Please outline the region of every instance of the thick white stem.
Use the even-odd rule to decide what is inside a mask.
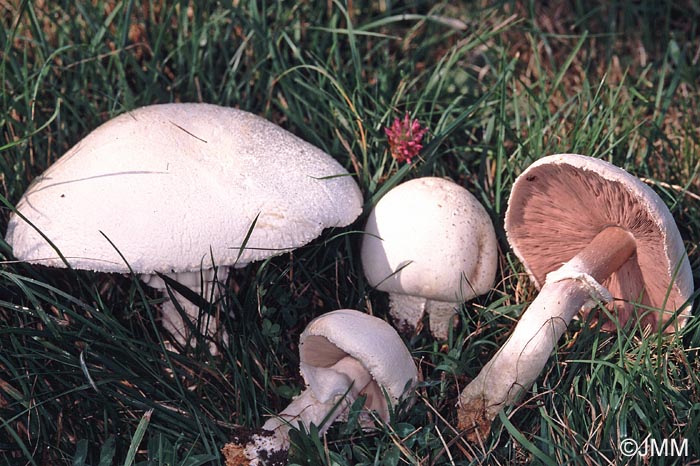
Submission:
[[[390,313],[394,321],[394,325],[400,333],[404,333],[414,332],[422,318],[426,310],[427,299],[419,297],[395,293],[390,293]]]
[[[457,303],[431,300],[428,300],[426,310],[429,316],[430,330],[433,337],[440,340],[444,340],[448,339],[450,326],[455,324],[457,321],[457,316],[456,307]]]
[[[479,374],[464,390],[459,398],[460,411],[459,416],[460,428],[467,429],[476,426],[483,434],[483,427],[488,427],[499,411],[506,405],[515,402],[520,393],[530,387],[540,374],[556,344],[579,309],[589,304],[591,300],[591,289],[589,285],[579,280],[566,280],[550,284],[546,283],[537,297],[523,315],[509,338],[496,354],[483,368]]]
[[[456,318],[456,303],[443,301],[431,300],[421,297],[395,293],[390,293],[390,312],[394,322],[394,326],[402,333],[407,333],[414,332],[425,314],[429,314],[429,322],[431,333],[435,338],[443,340],[448,338],[450,324],[454,322]]]
[[[188,341],[190,333],[190,327],[193,325],[199,328],[201,334],[208,337],[212,337],[216,335],[218,331],[218,319],[212,315],[202,313],[199,306],[191,302],[173,290],[171,290],[180,307],[187,317],[189,323],[183,319],[174,302],[170,300],[164,302],[161,309],[162,315],[162,323],[163,327],[168,333],[174,337],[179,344],[184,346]],[[214,354],[218,353],[216,345],[212,343],[210,347]],[[225,335],[223,340],[226,341]],[[200,322],[200,314],[202,319]]]
[[[307,388],[290,403],[283,411],[267,420],[263,426],[263,430],[274,432],[274,436],[277,440],[276,449],[288,449],[289,445],[289,430],[293,427],[303,427],[308,430],[311,425],[316,425],[319,429],[319,433],[323,434],[342,413],[344,409],[344,405],[338,405],[338,399],[332,399],[324,403],[317,400],[311,389]]]
[[[173,302],[169,299],[162,304],[161,310],[163,327],[179,344],[184,346],[189,338],[189,329],[191,325],[199,326],[202,334],[208,337],[215,337],[219,330],[219,321],[214,315],[202,314],[200,308],[171,288],[171,292],[189,321],[189,323],[185,321]],[[220,267],[215,277],[214,270],[208,269],[197,272],[190,272],[166,274],[210,302],[215,302],[220,296],[217,280],[226,275],[229,270],[225,267]],[[143,275],[142,280],[148,285],[161,291],[165,297],[169,297],[165,282],[155,275]],[[210,343],[210,352],[215,355],[219,353],[216,344]],[[228,335],[223,332],[220,337],[223,344],[228,345]],[[203,320],[200,323],[200,313]]]
[[[494,418],[503,406],[515,402],[523,390],[528,389],[541,373],[552,351],[571,320],[582,308],[595,306],[597,302],[611,300],[610,294],[598,283],[609,276],[633,255],[636,248],[634,238],[626,231],[616,227],[609,227],[600,232],[586,247],[559,269],[547,275],[545,283],[537,297],[522,316],[515,329],[504,345],[484,367],[477,377],[465,388],[459,398],[459,428],[467,431],[467,438],[474,441],[487,434]]]
[[[266,459],[280,457],[290,447],[289,432],[292,427],[303,427],[308,430],[312,424],[317,426],[321,435],[343,414],[359,395],[364,387],[372,381],[372,377],[360,362],[347,355],[326,370],[328,377],[318,382],[320,387],[310,386],[298,396],[279,414],[269,419],[263,426],[263,432],[252,436],[241,452],[246,461],[240,464],[261,465],[269,464]],[[241,455],[235,447],[231,447],[232,457]]]

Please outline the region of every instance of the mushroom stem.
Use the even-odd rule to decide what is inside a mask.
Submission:
[[[217,317],[207,314],[202,314],[199,306],[193,303],[170,287],[170,291],[191,324],[187,323],[173,301],[169,299],[163,302],[161,310],[163,328],[180,344],[184,346],[189,339],[191,325],[201,328],[201,333],[206,337],[214,337],[219,332],[219,323]],[[228,271],[228,267],[219,267],[217,273],[212,269],[204,269],[200,272],[186,272],[166,274],[210,302],[216,302],[220,295],[217,283],[217,276],[225,276]],[[168,299],[169,296],[165,282],[157,276],[144,274],[141,279],[148,285],[159,290]],[[209,346],[212,354],[217,355],[219,350],[213,341]],[[220,335],[223,344],[228,345],[228,336],[225,332]],[[200,315],[203,320],[199,326]]]
[[[453,327],[458,321],[456,305],[458,304],[454,302],[449,302],[432,300],[428,300],[426,310],[429,316],[429,321],[431,334],[437,339],[442,340],[446,340],[449,335],[449,330],[452,323]]]
[[[595,236],[593,240],[564,266],[575,267],[580,267],[580,272],[588,274],[596,281],[601,282],[622,266],[635,252],[636,244],[633,236],[625,229],[618,227],[607,227]]]
[[[607,290],[599,283],[623,265],[635,252],[635,240],[626,230],[616,227],[609,227],[600,232],[590,243],[573,258],[557,270],[548,274],[539,294],[521,318],[510,337],[491,360],[485,365],[477,377],[464,389],[459,398],[459,428],[463,430],[474,429],[466,435],[472,441],[483,439],[488,433],[493,419],[503,407],[516,401],[519,395],[535,381],[546,363],[553,349],[572,319],[581,308],[596,306],[598,301],[608,301],[612,299]]]
[[[414,332],[426,311],[427,298],[397,293],[389,293],[390,303],[390,313],[393,319],[395,327],[402,333]]]
[[[252,435],[245,447],[238,447],[231,444],[228,449],[227,457],[241,457],[241,451],[246,460],[235,464],[250,465],[263,465],[278,464],[273,462],[285,455],[290,445],[289,434],[290,428],[302,426],[308,430],[312,424],[317,426],[319,434],[325,433],[335,420],[346,412],[348,407],[355,401],[365,387],[373,380],[372,376],[359,361],[347,355],[330,367],[326,379],[320,382],[320,389],[313,390],[308,387],[287,406],[282,412],[268,420],[263,426],[263,432]],[[271,462],[268,458],[276,459]]]
[[[319,433],[323,434],[343,411],[339,406],[334,412],[333,408],[338,404],[338,399],[331,399],[325,402],[320,402],[316,397],[311,389],[307,388],[290,403],[283,411],[267,420],[262,429],[274,433],[274,437],[278,439],[278,443],[279,449],[287,450],[289,447],[289,432],[292,427],[303,427],[308,430],[311,425],[316,425],[319,429]]]
[[[184,346],[189,340],[191,326],[201,329],[201,334],[207,337],[213,337],[218,331],[218,321],[215,317],[208,314],[202,314],[199,305],[193,303],[175,291],[171,289],[172,294],[189,321],[189,324],[183,317],[173,301],[169,299],[163,303],[161,308],[162,316],[162,323],[164,330],[168,332],[179,344]],[[215,344],[209,343],[213,353],[218,351]],[[168,293],[164,291],[163,296],[168,297]],[[200,290],[192,289],[192,291],[199,293]],[[200,324],[200,315],[202,319]]]
[[[444,340],[448,338],[450,324],[456,319],[456,302],[449,302],[429,299],[417,296],[413,296],[396,293],[390,293],[390,311],[395,325],[401,333],[407,333],[412,332],[416,329],[424,314],[428,314],[431,334],[436,338]]]

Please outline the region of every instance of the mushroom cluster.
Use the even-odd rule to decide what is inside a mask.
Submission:
[[[193,299],[193,292],[211,303],[219,299],[219,283],[229,267],[240,267],[299,247],[318,237],[325,228],[348,226],[362,212],[362,194],[346,170],[328,154],[264,119],[243,111],[204,104],[168,104],[145,107],[124,114],[98,127],[36,179],[18,203],[10,219],[6,238],[18,260],[49,266],[136,274],[148,285],[164,292],[163,326],[181,345],[189,342],[192,325],[201,325],[208,338],[221,333],[215,315],[200,323],[202,300]],[[613,319],[601,325],[605,330],[631,321],[670,333],[685,324],[690,313],[693,282],[688,258],[672,216],[660,198],[646,185],[623,170],[599,159],[573,154],[562,154],[542,158],[525,170],[514,182],[505,219],[505,232],[510,245],[540,293],[524,313],[507,341],[459,396],[458,425],[472,441],[486,436],[498,411],[512,403],[535,381],[568,324],[580,312]],[[494,288],[498,251],[495,229],[485,208],[463,187],[440,177],[411,179],[388,192],[369,213],[360,250],[364,273],[370,285],[389,294],[391,315],[400,331],[416,329],[427,313],[433,336],[446,340],[456,315],[455,307]],[[371,428],[373,418],[388,422],[390,409],[418,382],[417,367],[397,331],[383,320],[355,310],[341,309],[314,318],[299,337],[300,369],[306,388],[279,414],[269,419],[260,430],[239,435],[222,449],[228,465],[286,465],[290,429],[316,426],[321,435],[359,398],[364,397],[363,427]]]

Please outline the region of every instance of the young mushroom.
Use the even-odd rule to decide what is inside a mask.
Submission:
[[[493,419],[503,407],[516,401],[517,397],[535,381],[571,319],[580,311],[588,312],[605,302],[611,315],[621,326],[631,319],[637,319],[641,325],[672,332],[684,325],[690,313],[693,284],[690,266],[681,238],[671,215],[664,203],[649,187],[622,169],[603,161],[580,155],[564,154],[544,157],[525,170],[515,181],[509,201],[505,224],[508,240],[540,293],[523,314],[509,339],[459,396],[459,428],[470,430],[467,436],[474,441],[488,434]]]
[[[309,428],[312,424],[318,427],[319,434],[323,434],[338,418],[346,414],[350,405],[360,396],[366,396],[364,410],[375,411],[379,418],[385,422],[389,421],[389,407],[386,400],[393,404],[397,403],[404,393],[417,382],[417,369],[409,352],[394,329],[383,320],[355,310],[343,309],[324,314],[313,320],[300,336],[300,369],[307,387],[287,408],[264,424],[260,432],[246,435],[224,446],[223,451],[227,466],[250,465],[286,465],[287,452],[290,446],[289,431],[294,427]],[[360,417],[363,427],[371,427],[371,416]]]
[[[218,287],[213,287],[215,279],[225,279],[227,267],[239,267],[297,248],[317,237],[324,228],[347,226],[361,213],[362,196],[355,182],[331,156],[265,119],[243,111],[206,104],[169,104],[144,107],[122,114],[95,129],[37,178],[18,202],[5,237],[17,259],[46,266],[75,268],[95,271],[138,274],[148,284],[171,296],[159,273],[175,279],[206,299],[216,300]],[[168,299],[163,306],[163,326],[182,344],[188,339],[190,323],[183,320],[175,305]],[[189,318],[196,323],[201,310],[198,305],[169,289]],[[217,332],[217,320],[212,316],[202,332],[209,337]]]
[[[429,314],[430,329],[435,338],[446,339],[451,323],[456,315],[455,309],[460,303],[486,293],[492,286],[495,278],[498,249],[494,228],[484,207],[464,188],[447,179],[432,177],[414,179],[398,185],[381,198],[370,214],[365,229],[361,251],[364,272],[370,285],[389,293],[391,313],[398,328],[402,331],[415,329],[425,313]]]

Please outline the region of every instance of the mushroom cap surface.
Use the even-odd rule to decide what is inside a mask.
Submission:
[[[79,142],[34,181],[17,205],[17,210],[54,243],[74,268],[109,272],[129,272],[116,247],[136,273],[179,272],[211,267],[211,256],[217,265],[243,265],[302,246],[317,237],[324,228],[349,225],[361,212],[362,196],[356,184],[344,168],[326,153],[267,120],[244,111],[207,104],[186,103],[147,106],[123,114],[103,124]],[[6,237],[18,259],[50,266],[65,266],[54,250],[35,229],[17,215],[12,215]]]
[[[393,327],[379,318],[352,309],[341,309],[324,314],[311,321],[300,337],[300,365],[302,376],[313,392],[315,387],[326,385],[325,379],[335,375],[328,373],[328,368],[347,356],[353,357],[370,373],[374,380],[364,391],[367,396],[366,407],[379,412],[386,422],[388,414],[383,388],[394,402],[398,401],[406,388],[417,381],[417,369],[409,351]]]
[[[421,297],[434,300],[458,303],[485,293],[491,288],[495,279],[498,250],[494,228],[487,212],[475,197],[464,188],[449,180],[435,177],[422,177],[405,182],[388,191],[374,207],[366,224],[361,253],[364,272],[370,284],[382,291]]]
[[[570,260],[606,227],[616,226],[626,229],[635,237],[637,251],[621,267],[602,283],[610,292],[615,300],[608,306],[614,309],[622,325],[634,314],[634,301],[644,307],[636,311],[640,315],[646,312],[641,323],[657,328],[671,318],[676,310],[680,310],[678,318],[682,326],[690,312],[688,300],[693,293],[692,273],[682,239],[670,212],[658,195],[640,180],[622,169],[602,160],[575,154],[558,154],[541,158],[525,170],[514,182],[505,219],[506,234],[514,252],[524,265],[538,290],[544,284],[546,275]],[[673,325],[665,330],[673,332]]]

